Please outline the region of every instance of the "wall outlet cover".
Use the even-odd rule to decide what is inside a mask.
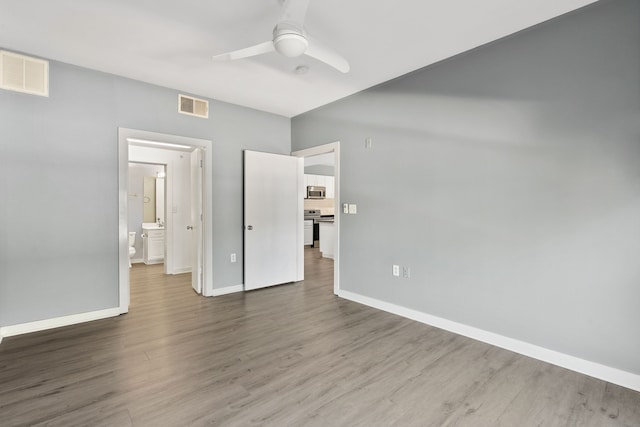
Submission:
[[[356,214],[357,212],[357,208],[356,204],[349,204],[348,207],[349,214]]]
[[[393,276],[399,277],[400,273],[400,266],[398,265],[393,265],[392,268],[392,272]]]

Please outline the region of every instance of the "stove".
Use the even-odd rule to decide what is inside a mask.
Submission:
[[[314,210],[304,210],[304,220],[314,220],[314,224],[317,220],[321,218],[321,212],[318,208]]]

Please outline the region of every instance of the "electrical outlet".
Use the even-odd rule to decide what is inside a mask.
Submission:
[[[400,266],[398,265],[393,265],[392,268],[392,272],[393,276],[399,277],[400,275]]]
[[[366,149],[370,149],[372,146],[372,139],[371,137],[367,137],[365,140],[365,147]]]
[[[357,214],[357,205],[355,204],[349,204],[348,206],[348,210],[349,214]]]
[[[410,268],[408,267],[403,267],[403,278],[410,278]]]
[[[236,253],[231,253],[230,256],[230,261],[231,263],[235,263],[236,261]]]
[[[349,205],[348,203],[344,203],[343,206],[343,212],[344,214],[348,214],[349,212]]]

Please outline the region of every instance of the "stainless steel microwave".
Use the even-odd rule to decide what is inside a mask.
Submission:
[[[307,186],[307,193],[306,197],[309,199],[324,199],[326,196],[326,187],[318,186]]]

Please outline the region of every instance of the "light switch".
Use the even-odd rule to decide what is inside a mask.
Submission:
[[[349,214],[355,214],[357,213],[357,209],[356,204],[349,204],[348,206],[348,210]]]
[[[344,203],[343,206],[343,212],[344,214],[348,214],[349,212],[349,205],[346,203]]]

